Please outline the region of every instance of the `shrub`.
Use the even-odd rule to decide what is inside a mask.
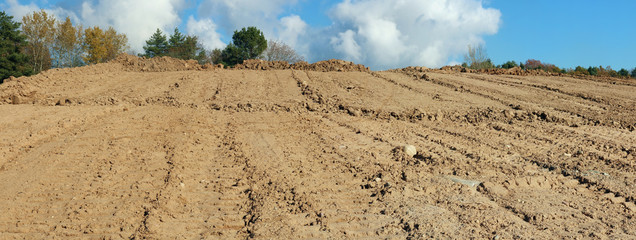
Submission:
[[[588,71],[589,75],[595,76],[598,75],[599,69],[598,67],[592,67],[590,66],[587,71]]]
[[[508,69],[516,67],[518,67],[518,64],[514,61],[509,61],[505,62],[505,63],[501,65],[501,68]]]
[[[574,74],[585,75],[589,75],[589,71],[581,66],[577,66],[574,71]]]
[[[482,45],[478,45],[477,47],[473,47],[470,45],[468,45],[468,50],[467,54],[464,55],[465,61],[470,68],[477,69],[482,69],[493,68],[494,66],[491,61],[487,58],[487,54],[486,51]]]
[[[562,70],[553,64],[545,63],[540,62],[542,61],[531,59],[530,59],[526,61],[525,65],[526,69],[541,69],[545,71],[550,72],[560,73],[563,71]]]

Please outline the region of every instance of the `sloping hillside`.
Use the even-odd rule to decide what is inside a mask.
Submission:
[[[112,239],[131,238],[173,239],[366,238],[530,238],[636,238],[636,86],[628,82],[597,81],[556,76],[493,75],[418,68],[376,72],[340,60],[295,66],[250,62],[237,71],[170,59],[146,60],[124,55],[115,62],[73,69],[50,70],[34,77],[11,79],[0,87],[0,239],[70,238]],[[415,146],[418,153],[412,157],[401,150],[406,143]]]

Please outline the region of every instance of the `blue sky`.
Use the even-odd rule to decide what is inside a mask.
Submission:
[[[636,13],[636,0],[594,1],[590,0],[532,1],[489,0],[308,0],[116,0],[1,0],[0,7],[18,18],[35,9],[43,8],[61,18],[69,16],[77,23],[87,26],[112,26],[129,36],[132,49],[138,52],[142,51],[143,42],[158,28],[170,33],[175,26],[188,34],[197,35],[207,48],[222,48],[228,43],[234,30],[246,26],[256,26],[264,32],[267,38],[281,40],[291,45],[310,62],[334,58],[349,60],[367,65],[376,70],[417,65],[436,67],[461,62],[467,45],[483,44],[493,62],[498,65],[508,60],[522,61],[533,59],[563,67],[611,65],[615,70],[636,68]]]
[[[486,5],[500,10],[502,14],[502,23],[497,34],[485,37],[486,45],[489,54],[494,62],[499,64],[508,60],[524,61],[528,59],[535,59],[554,64],[561,67],[590,66],[611,66],[616,70],[621,68],[632,69],[636,66],[636,0],[595,1],[589,0],[567,1],[549,1],[545,0],[529,1],[492,0]]]

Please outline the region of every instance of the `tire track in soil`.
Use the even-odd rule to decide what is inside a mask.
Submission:
[[[420,224],[416,223],[415,224],[406,222],[403,218],[400,223],[402,230],[409,232],[409,237],[420,236],[420,237],[425,235],[418,231]],[[322,114],[322,117],[329,120],[346,129],[357,134],[363,133],[365,135],[362,130],[351,126],[345,123],[337,121],[331,118],[326,114]],[[382,142],[387,143],[393,148],[402,145],[397,143],[391,143],[381,137],[378,137],[376,133],[376,136],[370,137],[368,138]],[[378,192],[374,193],[374,197],[378,195],[382,196],[377,198],[380,200],[387,193],[386,189],[383,189]],[[315,102],[320,103],[324,103],[321,100],[320,93],[315,90],[311,90],[312,94],[316,94],[319,96],[318,99],[313,98]],[[401,175],[402,180],[405,180],[406,176],[404,170],[402,170]],[[299,81],[299,85],[302,86],[304,85],[305,89],[309,87],[303,82]],[[396,169],[404,169],[406,166],[401,166]],[[461,215],[461,211],[458,211],[454,214]],[[424,158],[420,155],[415,157],[418,158]],[[369,179],[380,179],[372,177]],[[393,212],[394,213],[398,212],[395,209]],[[400,85],[394,82],[393,82],[395,85]],[[378,176],[382,176],[381,172]],[[439,142],[435,143],[443,144]],[[370,186],[369,184],[364,186]],[[387,188],[387,185],[383,186]],[[384,209],[383,212],[387,212]],[[408,88],[410,90],[414,90],[409,88]],[[394,167],[390,167],[393,169]]]
[[[361,237],[381,236],[376,231],[393,221],[380,213],[365,213],[365,207],[373,198],[368,190],[360,188],[358,173],[354,164],[338,160],[344,156],[338,154],[333,142],[324,140],[334,138],[333,134],[324,135],[321,118],[312,117],[298,119],[304,124],[299,126],[294,122],[286,122],[271,126],[267,124],[259,124],[258,118],[251,124],[241,124],[249,126],[243,134],[239,134],[245,143],[246,155],[250,162],[253,183],[249,194],[254,198],[250,214],[247,218],[249,236],[256,238],[269,238],[282,234],[296,238],[323,238],[328,236]],[[302,142],[305,138],[314,139],[318,146],[300,144],[300,147],[290,147],[277,141],[281,135],[274,133],[286,128],[291,130],[295,133],[282,132],[287,138],[292,137],[295,143]],[[341,172],[341,169],[351,169],[353,172]],[[319,176],[323,181],[312,180]],[[256,156],[261,159],[253,161]],[[272,232],[272,228],[280,230]],[[290,158],[294,161],[286,161]]]
[[[19,149],[19,151],[13,151],[3,155],[4,157],[3,161],[0,161],[0,172],[11,168],[10,164],[16,164],[18,158],[19,160],[23,154],[27,154],[34,149],[38,149],[57,138],[62,136],[67,137],[80,134],[90,127],[96,126],[94,123],[101,118],[117,111],[121,111],[121,108],[118,107],[109,109],[104,108],[96,115],[85,115],[78,118],[72,115],[60,116],[55,126],[36,126],[28,131],[28,136],[22,136],[18,135],[6,136],[12,138],[13,143],[4,145],[13,149]],[[34,115],[32,118],[23,122],[32,122],[35,117]],[[63,114],[69,114],[68,112]]]
[[[594,154],[600,159],[607,165],[620,171],[623,168],[620,166],[625,166],[624,164],[630,165],[630,163],[621,160],[616,158],[610,159]],[[542,137],[534,136],[534,133],[521,132],[517,133],[520,135],[522,134],[525,136],[531,135],[537,139],[544,139],[548,140],[552,144],[554,144],[556,140],[560,139],[559,135],[554,134],[554,130],[547,132],[542,132],[543,135],[547,135],[551,137],[546,138]],[[580,145],[575,143],[571,143],[571,138],[569,141],[559,142],[561,146],[559,147],[559,151],[567,152],[560,149],[565,148],[561,145],[570,145],[568,150],[575,149]],[[579,178],[586,178],[581,176],[582,172],[578,170],[578,167],[574,166],[570,166],[571,170],[567,170],[573,174],[578,175]],[[627,199],[633,199],[632,194],[628,194]],[[617,193],[620,196],[625,195],[625,193]],[[588,182],[591,180],[584,180]],[[522,122],[521,124],[527,124]],[[629,180],[627,180],[629,185]],[[616,192],[616,190],[612,191]]]
[[[360,133],[361,132],[365,132],[360,130],[361,129],[342,123],[338,124],[349,129],[354,132]],[[457,149],[457,147],[451,146],[447,146],[449,145],[442,143],[444,142],[432,141],[439,144],[452,150],[457,150],[462,151],[461,149]],[[480,159],[480,157],[478,156],[473,155],[472,153],[468,154],[464,153],[467,158],[474,159]],[[519,211],[509,206],[502,206],[507,209],[511,209],[511,210],[514,214],[519,215]],[[451,134],[450,135],[463,137],[465,137],[459,134]],[[377,139],[383,139],[380,137],[375,136],[372,138]],[[475,139],[473,138],[467,138],[471,141],[475,141]],[[448,134],[449,132],[447,129],[445,132],[441,132]],[[527,220],[524,214],[522,217],[525,220]],[[488,146],[495,149],[496,150],[500,150],[493,147],[494,146]],[[531,162],[535,165],[537,163]],[[584,182],[580,182],[581,185]]]
[[[438,80],[430,77],[425,80],[447,87],[458,89],[499,101],[503,104],[510,106],[514,109],[523,109],[542,120],[553,118],[552,121],[561,122],[567,126],[580,124],[593,125],[601,125],[611,127],[628,129],[634,131],[633,123],[621,121],[616,124],[610,124],[599,118],[603,115],[596,114],[594,111],[582,109],[574,112],[571,108],[564,108],[557,106],[551,107],[545,103],[550,101],[529,101],[502,91],[491,88],[477,86],[473,84],[473,89],[469,89],[463,86],[472,84],[468,82],[458,83],[462,85],[460,89],[454,84],[449,82],[457,83],[457,81],[452,79],[447,76],[432,74],[437,77],[441,77],[444,81]],[[592,103],[592,105],[581,104],[589,109],[594,106],[607,112],[607,106],[614,106],[611,104],[603,106],[599,101],[594,101],[587,99],[582,99],[577,96],[573,96],[561,93],[564,96],[575,99],[580,99],[588,103]],[[477,77],[470,75],[460,75],[463,77],[488,83],[503,84],[495,81],[488,80],[490,76],[484,77]],[[557,92],[549,91],[552,94],[547,94],[545,89],[529,88],[540,91],[543,90],[543,94],[537,94],[554,99],[557,101],[565,101],[553,95]],[[506,96],[513,99],[515,102],[509,102],[492,97],[491,95],[497,95]],[[565,113],[569,116],[560,116],[559,112]],[[485,93],[482,91],[491,92],[491,94]],[[511,87],[517,87],[512,85],[506,84]],[[631,109],[623,109],[629,112]],[[519,91],[518,87],[514,89]]]
[[[568,96],[574,102],[580,103],[580,106],[586,106],[589,108],[595,106],[600,109],[613,109],[615,113],[633,112],[636,108],[636,101],[628,99],[621,99],[605,96],[597,96],[587,93],[565,91],[555,87],[551,87],[547,84],[543,85],[535,84],[524,84],[511,81],[502,80],[502,78],[497,76],[485,76],[465,75],[466,78],[487,82],[506,85],[511,87],[527,89],[537,92],[537,95],[548,95],[556,99],[568,99]],[[554,108],[554,110],[568,113],[574,116],[578,116],[592,121],[596,124],[600,124],[598,117],[594,119],[583,115],[579,112],[572,111],[572,109],[568,107],[569,108]],[[633,131],[633,127],[629,125],[634,123],[627,121],[620,124],[622,126]],[[551,94],[545,94],[546,91],[553,93]],[[610,125],[608,124],[602,124],[605,125],[612,126],[617,124]],[[529,79],[523,79],[527,81],[533,81]]]
[[[246,238],[250,235],[249,230],[249,219],[255,206],[251,199],[249,179],[252,173],[242,150],[242,143],[235,138],[237,134],[237,126],[227,120],[233,118],[232,114],[216,111],[201,113],[193,111],[188,114],[178,118],[178,126],[186,126],[174,130],[174,139],[180,139],[176,143],[173,152],[174,156],[165,186],[165,190],[160,193],[158,203],[149,215],[154,229],[146,236],[162,238],[182,237],[187,238],[208,238],[212,237],[229,238]]]

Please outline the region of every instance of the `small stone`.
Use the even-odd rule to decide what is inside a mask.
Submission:
[[[415,146],[411,145],[404,145],[403,148],[404,153],[409,156],[412,157],[416,155],[417,154],[417,150],[416,150]]]
[[[382,179],[380,178],[375,178],[375,181],[378,182],[382,181]]]
[[[471,187],[475,187],[481,184],[481,182],[480,181],[470,180],[463,179],[450,176],[447,178],[456,183],[458,183]]]

